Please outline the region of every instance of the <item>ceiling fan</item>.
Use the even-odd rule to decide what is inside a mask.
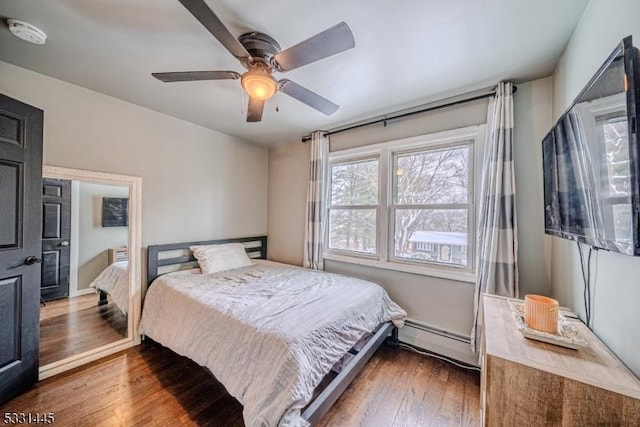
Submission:
[[[184,81],[240,79],[242,86],[249,95],[247,114],[247,122],[257,122],[261,121],[265,101],[272,97],[276,91],[282,92],[327,115],[333,114],[340,106],[288,79],[275,80],[273,72],[284,72],[292,70],[355,47],[355,43],[352,32],[346,23],[342,22],[282,51],[278,43],[271,37],[261,32],[248,32],[236,39],[203,0],[179,0],[182,5],[248,70],[242,74],[234,71],[196,71],[152,73],[154,77],[164,82],[179,82]]]

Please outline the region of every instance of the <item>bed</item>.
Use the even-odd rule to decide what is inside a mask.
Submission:
[[[150,285],[145,297],[140,328],[143,335],[207,368],[244,407],[243,416],[247,426],[305,426],[318,420],[325,413],[385,339],[397,340],[397,327],[401,327],[407,314],[392,301],[381,287],[363,280],[266,261],[266,236],[154,246],[148,247],[148,281]],[[188,247],[232,243],[243,242],[252,262],[245,267],[203,275]],[[342,369],[329,384],[320,391],[317,387],[337,365]]]
[[[126,315],[128,311],[129,297],[129,282],[128,261],[117,261],[112,263],[101,272],[91,283],[89,287],[95,289],[99,296],[98,305],[103,305],[108,303],[107,295],[109,295],[118,308]]]

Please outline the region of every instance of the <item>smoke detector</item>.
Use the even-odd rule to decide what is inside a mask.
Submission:
[[[12,34],[21,39],[35,44],[42,45],[46,43],[47,37],[46,33],[35,26],[26,22],[14,19],[7,19],[7,23]]]

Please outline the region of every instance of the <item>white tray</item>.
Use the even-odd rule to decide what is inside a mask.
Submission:
[[[552,344],[576,350],[583,347],[587,346],[588,343],[583,339],[575,325],[572,323],[577,320],[568,318],[559,313],[558,330],[558,334],[553,334],[536,330],[528,327],[524,320],[524,301],[518,300],[509,300],[509,304],[518,330],[527,338]]]

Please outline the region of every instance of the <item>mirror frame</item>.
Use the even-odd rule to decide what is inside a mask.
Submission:
[[[141,340],[138,329],[141,313],[141,218],[141,193],[142,181],[140,177],[71,168],[43,165],[43,178],[48,178],[85,181],[100,184],[127,186],[129,190],[129,227],[128,234],[129,290],[129,306],[127,322],[127,337],[122,339],[52,363],[39,367],[39,380],[41,380],[88,363],[133,346],[140,344]]]

